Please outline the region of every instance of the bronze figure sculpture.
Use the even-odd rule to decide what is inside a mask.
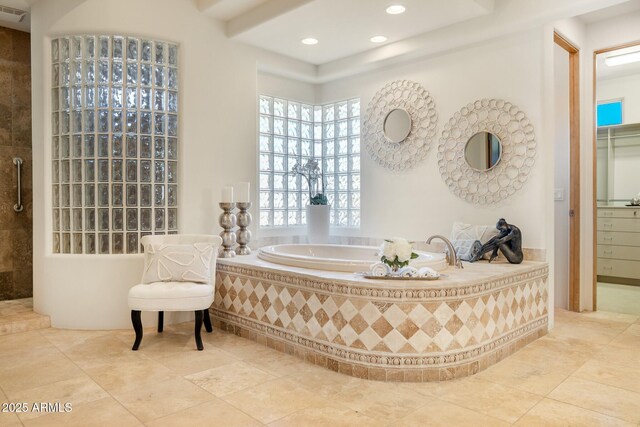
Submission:
[[[508,261],[513,264],[519,264],[523,261],[522,238],[520,229],[514,225],[510,224],[503,218],[500,218],[495,227],[499,230],[499,233],[484,244],[481,251],[477,255],[475,260],[480,259],[486,253],[491,252],[489,262],[493,261],[498,255],[499,249]]]

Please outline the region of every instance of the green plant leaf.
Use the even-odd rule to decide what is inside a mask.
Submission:
[[[419,255],[417,253],[413,252],[412,251],[411,258],[411,259],[415,259],[419,257]]]

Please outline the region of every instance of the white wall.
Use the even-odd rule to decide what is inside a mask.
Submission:
[[[49,0],[36,3],[32,9],[32,50],[34,185],[34,302],[35,311],[51,315],[53,327],[88,328],[128,328],[130,324],[127,303],[127,290],[139,280],[142,265],[141,256],[76,256],[51,254],[50,172],[50,38],[56,35],[71,34],[122,33],[169,40],[180,44],[179,72],[180,98],[180,160],[179,229],[185,233],[219,233],[217,221],[219,210],[216,205],[222,185],[251,180],[256,195],[256,111],[257,61],[279,61],[279,57],[227,40],[222,26],[198,11],[191,1],[156,0]],[[285,59],[295,69],[294,60]]]
[[[543,161],[545,146],[541,120],[542,100],[541,96],[542,76],[541,72],[542,40],[540,31],[534,31],[453,52],[325,84],[319,88],[320,103],[358,96],[362,99],[363,113],[376,92],[389,82],[399,79],[409,79],[422,84],[435,99],[439,120],[438,131],[425,160],[413,169],[398,173],[392,172],[377,165],[367,154],[363,140],[361,165],[362,171],[362,225],[358,235],[374,237],[403,236],[421,241],[433,234],[449,235],[454,221],[493,225],[502,216],[522,229],[524,247],[546,248],[544,202],[550,195],[543,192],[545,169]],[[497,206],[487,207],[475,207],[453,195],[443,181],[438,170],[436,155],[439,135],[445,122],[457,111],[468,103],[480,98],[500,98],[513,102],[525,112],[534,125],[538,146],[536,164],[527,182],[521,190]]]
[[[640,123],[640,73],[632,75],[624,76],[616,78],[598,79],[596,90],[598,102],[608,100],[624,98],[623,105],[623,124]]]
[[[554,152],[554,188],[561,191],[562,200],[555,200],[555,210],[554,221],[555,229],[554,252],[554,293],[555,307],[568,309],[569,285],[569,203],[570,198],[569,187],[569,154],[570,140],[569,117],[569,53],[556,44],[554,48],[554,115],[555,119]]]

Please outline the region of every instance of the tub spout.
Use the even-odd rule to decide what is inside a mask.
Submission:
[[[461,260],[458,258],[454,248],[450,240],[443,236],[439,235],[433,235],[426,240],[426,244],[431,244],[433,239],[439,239],[443,241],[447,247],[447,257],[449,265],[458,268],[462,269],[463,267]]]

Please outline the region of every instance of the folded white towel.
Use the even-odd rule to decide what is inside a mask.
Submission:
[[[371,265],[369,269],[369,274],[372,276],[378,277],[382,277],[387,275],[390,274],[391,270],[389,266],[385,263],[384,263],[380,261]]]
[[[422,267],[418,272],[418,276],[421,277],[433,278],[437,278],[441,275],[438,272],[429,267]]]
[[[417,277],[418,275],[418,271],[415,267],[409,266],[404,266],[406,267],[402,267],[398,272],[397,275],[401,277]]]

